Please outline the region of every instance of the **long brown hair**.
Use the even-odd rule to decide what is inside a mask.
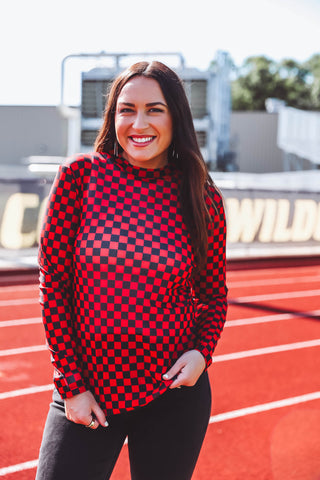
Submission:
[[[191,112],[182,82],[175,72],[162,63],[157,61],[150,62],[140,62],[131,66],[118,76],[113,83],[107,100],[103,123],[94,145],[95,152],[109,152],[113,150],[116,141],[115,122],[115,116],[117,101],[123,87],[129,80],[136,76],[151,78],[157,81],[166,100],[172,118],[173,130],[173,139],[168,151],[168,160],[175,163],[178,168],[182,173],[180,196],[183,217],[191,237],[198,269],[204,266],[206,259],[208,242],[207,231],[207,224],[211,219],[205,200],[207,187],[213,184],[205,162],[202,156],[198,145]]]

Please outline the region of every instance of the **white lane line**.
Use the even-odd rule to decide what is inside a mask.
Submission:
[[[34,468],[36,468],[38,464],[38,460],[33,460],[31,461],[30,461],[14,465],[6,467],[0,469],[0,476],[4,476],[9,474],[18,472]]]
[[[312,310],[314,311],[301,312],[297,312],[297,314],[292,314],[288,313],[263,316],[255,317],[251,317],[235,320],[227,320],[225,324],[225,328],[227,327],[250,326],[250,325],[280,321],[288,320],[293,319],[299,319],[307,317],[312,317],[315,319],[319,316],[320,320],[320,310]]]
[[[0,293],[6,293],[30,291],[34,291],[38,289],[39,288],[39,284],[33,283],[35,284],[16,285],[0,286]]]
[[[220,362],[257,356],[293,350],[320,346],[320,339],[315,339],[313,340],[305,341],[260,348],[236,352],[228,354],[214,355],[213,358],[213,362]],[[18,355],[20,354],[37,352],[47,350],[47,345],[36,345],[34,346],[26,347],[4,350],[0,350],[0,357],[3,356]]]
[[[231,411],[211,416],[209,420],[209,424],[218,423],[228,420],[241,417],[272,410],[274,409],[286,407],[314,400],[320,399],[320,391],[284,399],[254,406]],[[8,474],[17,472],[29,469],[36,468],[38,464],[38,459],[6,467],[0,469],[0,476],[4,476]],[[126,440],[125,444],[127,444]]]
[[[53,383],[51,384],[46,385],[31,387],[25,388],[11,391],[5,392],[0,393],[0,400],[21,396],[38,393],[42,393],[41,392],[53,390]]]
[[[297,291],[289,292],[273,293],[269,294],[255,295],[240,297],[231,298],[230,300],[239,303],[239,304],[244,303],[249,303],[273,300],[292,298],[300,298],[316,296],[320,296],[320,288],[315,290]]]
[[[227,282],[229,288],[236,288],[260,286],[265,286],[269,285],[274,286],[278,285],[295,284],[318,282],[320,281],[320,275],[315,275],[313,276],[308,276],[296,278],[291,277],[285,278],[260,279],[254,280],[232,281],[232,280]]]
[[[215,415],[210,417],[209,423],[217,423],[228,420],[262,412],[294,405],[314,400],[320,399],[320,391],[316,391],[311,393],[289,398],[284,399],[267,403],[244,408]]]
[[[0,307],[15,306],[17,306],[29,304],[35,304],[39,303],[39,298],[38,296],[34,298],[31,298],[15,299],[7,300],[1,300],[0,303]]]
[[[312,266],[300,267],[285,267],[261,268],[249,269],[251,268],[244,269],[244,268],[237,270],[227,270],[227,276],[229,279],[236,278],[242,278],[257,277],[259,278],[274,277],[276,272],[278,276],[283,276],[280,278],[291,276],[293,271],[296,275],[295,276],[300,278],[305,275],[315,275],[319,274],[319,269],[318,265],[310,265]]]
[[[313,317],[315,318],[319,316],[320,320],[320,310],[312,310],[314,311],[297,312],[297,314],[293,314],[289,313],[270,315],[254,317],[249,317],[241,319],[235,320],[227,320],[225,327],[230,327],[245,326],[253,324],[267,323],[271,322],[287,320],[292,319],[298,319],[306,317]],[[5,321],[0,321],[0,327],[12,327],[24,325],[41,324],[42,322],[41,317],[35,317],[31,318],[17,319]]]
[[[229,299],[238,303],[248,303],[264,301],[269,300],[273,300],[291,298],[297,298],[310,297],[320,295],[320,289],[315,289],[317,290],[312,290],[288,292],[274,293],[268,294],[239,297]],[[4,301],[0,301],[0,307],[9,306],[15,306],[27,304],[34,304],[39,303],[39,297],[30,299],[30,298],[11,300]]]
[[[235,320],[227,320],[225,327],[230,327],[245,326],[253,324],[267,323],[276,321],[280,321],[308,317],[312,317],[316,318],[318,315],[320,319],[320,310],[312,310],[314,311],[298,312],[296,314],[292,314],[288,313],[254,317],[249,317],[241,319]],[[31,318],[17,319],[5,321],[0,321],[0,327],[12,327],[24,325],[41,324],[42,322],[41,317],[35,317]]]
[[[5,356],[17,355],[27,353],[31,353],[40,351],[47,350],[47,345],[36,345],[34,346],[25,347],[10,349],[4,350],[0,350],[0,357]]]
[[[274,346],[255,349],[236,352],[228,354],[215,355],[212,357],[214,363],[245,358],[262,355],[271,354],[294,350],[299,349],[316,347],[320,346],[320,339],[314,339],[316,340],[305,341],[279,345]]]
[[[305,313],[305,316],[311,316],[315,317],[320,314],[320,310],[317,310],[309,312],[299,312],[299,315],[287,314],[280,314],[264,316],[247,318],[236,320],[227,320],[224,328],[230,327],[245,326],[264,323],[286,320],[297,318],[303,318]],[[41,324],[42,322],[41,316],[28,319],[19,319],[4,321],[0,321],[0,328],[9,327],[13,327],[25,325]]]
[[[35,324],[42,323],[42,321],[41,317],[35,317],[31,318],[23,319],[19,319],[4,321],[0,321],[0,328],[3,327],[8,327],[26,325],[30,325]]]
[[[248,272],[243,273],[246,279],[242,280],[237,280],[237,278],[232,279],[229,272],[228,285],[234,288],[257,286],[271,285],[288,284],[293,284],[297,283],[297,279],[291,276],[274,278],[274,271],[270,279],[265,278],[265,274],[263,272],[263,278],[248,280]],[[10,293],[32,291],[38,291],[39,287],[39,283],[35,283],[33,284],[0,286],[0,293]],[[320,281],[320,275],[316,274],[312,275],[299,275],[298,280],[299,283],[307,283]]]
[[[299,312],[299,316],[291,314],[280,314],[264,316],[247,318],[236,320],[226,320],[225,328],[229,327],[246,326],[256,324],[267,323],[272,322],[292,319],[297,318],[303,318],[304,314],[307,316],[313,316],[320,315],[320,310],[314,310],[316,311],[306,312]],[[35,318],[23,319],[19,319],[4,321],[0,321],[0,328],[9,327],[13,327],[26,325],[41,324],[42,322],[41,317],[33,317]]]

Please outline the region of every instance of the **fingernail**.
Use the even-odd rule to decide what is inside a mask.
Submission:
[[[168,380],[169,378],[170,377],[166,374],[164,374],[163,377],[163,379]]]
[[[109,426],[109,424],[107,420],[104,425],[105,425],[105,427]]]

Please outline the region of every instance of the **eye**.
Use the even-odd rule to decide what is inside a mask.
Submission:
[[[133,109],[128,107],[124,107],[120,109],[119,112],[120,113],[129,113],[133,112]]]
[[[156,107],[152,107],[154,108],[150,108],[149,111],[149,112],[154,113],[160,113],[164,112],[164,110],[160,108]]]

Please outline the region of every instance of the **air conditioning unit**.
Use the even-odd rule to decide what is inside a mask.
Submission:
[[[193,118],[196,133],[200,149],[205,160],[213,169],[222,150],[229,147],[229,121],[231,105],[230,96],[229,66],[224,57],[219,65],[219,53],[213,68],[203,71],[193,68],[186,68],[183,63],[179,68],[173,68],[183,81],[187,97],[189,101]],[[114,68],[98,67],[82,73],[81,82],[81,151],[91,151],[98,132],[102,124],[102,119],[108,93],[113,80],[123,69],[119,67],[119,61]]]

